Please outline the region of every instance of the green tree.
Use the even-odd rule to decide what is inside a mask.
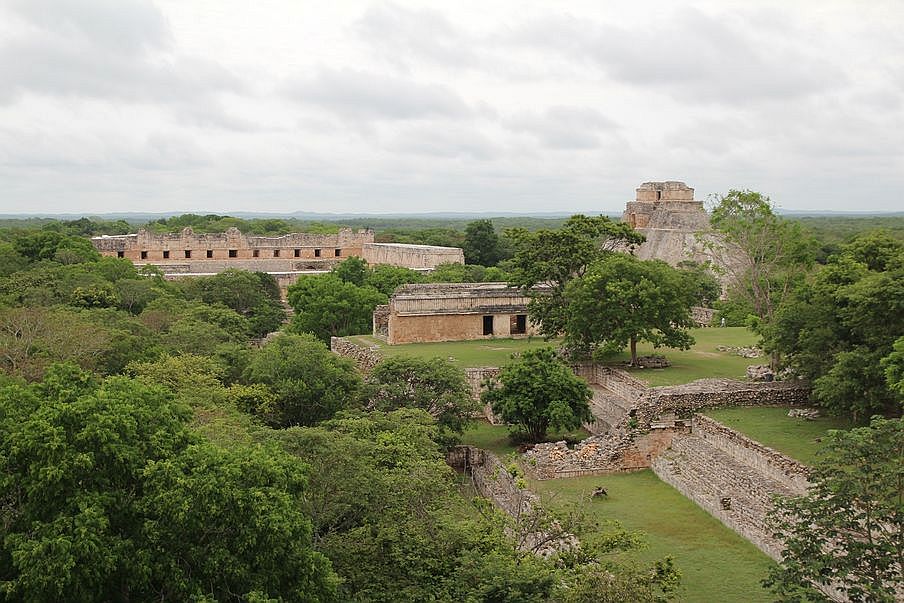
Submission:
[[[861,602],[898,601],[904,581],[904,425],[900,419],[890,420],[874,417],[870,426],[844,431],[830,431],[818,460],[809,478],[811,486],[805,496],[777,499],[776,511],[770,516],[770,523],[779,539],[784,542],[783,561],[770,572],[767,583],[782,601],[792,601],[837,599],[830,594],[833,588],[841,592],[847,600]]]
[[[327,560],[312,550],[310,521],[298,510],[305,491],[303,468],[296,460],[258,449],[222,450],[202,440],[187,427],[188,409],[173,403],[165,389],[122,377],[112,377],[101,383],[70,365],[53,366],[41,384],[0,388],[0,518],[5,530],[0,552],[0,596],[9,601],[185,600],[212,599],[238,601],[252,595],[306,601],[334,601],[336,584]]]
[[[707,265],[701,264],[691,261],[681,261],[677,266],[682,272],[691,291],[694,305],[705,307],[713,307],[713,304],[719,300],[722,291],[721,286]]]
[[[904,336],[900,336],[894,343],[892,352],[882,360],[881,364],[883,368],[889,389],[895,392],[899,395],[904,396]]]
[[[717,267],[726,273],[731,284],[730,294],[748,301],[759,319],[767,323],[771,323],[776,310],[814,263],[815,241],[803,231],[799,223],[782,219],[774,213],[769,197],[753,191],[730,190],[727,194],[720,197],[712,211],[711,224],[720,235],[720,239],[709,246],[715,257]]]
[[[565,341],[567,346],[582,355],[598,350],[609,354],[629,347],[632,364],[637,360],[636,345],[638,341],[649,341],[656,347],[667,346],[686,350],[695,342],[686,329],[694,325],[690,315],[690,308],[694,301],[693,285],[688,282],[687,274],[676,270],[659,260],[641,261],[626,254],[613,254],[591,266],[584,275],[571,281],[565,291],[566,306]]]
[[[490,387],[482,396],[483,402],[491,404],[494,412],[498,414],[508,423],[518,425],[532,442],[538,442],[544,439],[549,428],[566,429],[575,429],[591,419],[589,404],[592,394],[585,381],[574,375],[570,367],[560,360],[551,347],[524,351],[518,359],[502,369],[499,378],[502,387]]]
[[[260,337],[278,329],[285,317],[281,304],[278,287],[273,276],[265,273],[230,269],[215,275],[190,279],[181,284],[184,292],[191,299],[198,299],[209,305],[220,304],[249,319],[249,326],[253,328],[252,336]]]
[[[337,411],[358,405],[363,386],[362,380],[352,362],[333,353],[320,341],[311,335],[280,335],[269,342],[253,354],[245,374],[246,382],[266,384],[276,395],[272,407],[258,409],[259,413],[275,426],[312,425],[332,417]]]
[[[388,301],[386,296],[371,287],[361,287],[344,281],[332,274],[302,277],[288,289],[288,299],[295,311],[291,326],[292,331],[298,333],[312,333],[322,341],[328,343],[331,336],[339,336],[368,333],[372,330],[372,314],[375,307]]]
[[[645,239],[628,224],[615,222],[604,216],[590,217],[575,215],[568,219],[562,227],[555,230],[543,229],[532,232],[522,228],[508,229],[505,234],[512,242],[515,254],[511,262],[512,271],[511,282],[525,291],[531,298],[529,309],[532,321],[540,325],[540,332],[549,338],[563,334],[567,320],[565,290],[570,281],[583,275],[589,266],[617,249],[641,242]]]
[[[873,413],[901,412],[901,396],[890,388],[881,362],[892,353],[895,340],[904,335],[904,245],[868,235],[845,247],[803,285],[798,287],[777,312],[774,323],[764,331],[766,348],[781,353],[783,362],[813,382],[815,399],[833,414],[848,414],[856,419]],[[881,255],[888,257],[880,262],[868,259]]]
[[[347,414],[313,428],[292,428],[275,434],[282,446],[312,467],[304,510],[313,518],[315,546],[329,557],[342,580],[340,596],[344,601],[365,602],[451,601],[548,602],[555,576],[552,565],[514,549],[499,513],[482,506],[483,513],[477,513],[459,494],[453,472],[443,459],[435,421],[423,410],[406,408],[388,413]]]
[[[113,344],[110,331],[95,324],[78,313],[62,308],[22,307],[0,308],[0,367],[4,372],[30,380],[39,380],[48,366],[56,362],[73,362],[86,369],[98,368],[105,353],[110,350]]]
[[[359,257],[349,257],[341,262],[331,270],[331,273],[343,281],[360,287],[364,286],[369,272],[367,261]]]
[[[366,284],[388,297],[400,286],[404,284],[425,282],[424,276],[420,273],[414,270],[407,268],[388,265],[376,265],[366,277]]]
[[[409,356],[395,356],[383,360],[370,372],[369,379],[373,388],[369,406],[382,411],[389,411],[404,407],[423,409],[436,419],[441,431],[441,438],[444,443],[451,444],[457,441],[478,406],[471,397],[463,370],[442,358],[421,358]]]
[[[465,239],[462,245],[466,263],[488,267],[496,265],[500,260],[504,259],[499,236],[497,234],[491,221],[485,219],[469,222],[465,229]]]

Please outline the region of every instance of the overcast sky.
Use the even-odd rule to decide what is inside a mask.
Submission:
[[[642,181],[680,179],[696,189],[698,199],[733,188],[759,189],[783,209],[904,210],[904,1],[693,2],[505,1],[378,2],[274,0],[0,0],[0,213],[44,212],[175,211],[495,212],[620,211]]]

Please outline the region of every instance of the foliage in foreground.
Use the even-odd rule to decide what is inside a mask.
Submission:
[[[302,601],[334,601],[337,582],[327,559],[311,547],[311,524],[296,504],[306,489],[303,465],[272,448],[216,447],[188,428],[188,409],[173,403],[167,390],[122,377],[111,377],[100,383],[71,365],[55,365],[40,384],[0,388],[0,519],[4,528],[0,556],[0,594],[9,601],[186,600],[204,598],[236,602],[251,595]]]
[[[785,542],[784,561],[772,571],[766,583],[784,601],[826,600],[833,587],[855,602],[892,602],[900,599],[904,585],[904,443],[904,423],[900,420],[890,420],[874,417],[870,426],[844,431],[831,431],[810,478],[812,486],[805,496],[777,500],[777,508],[769,520],[777,536]]]

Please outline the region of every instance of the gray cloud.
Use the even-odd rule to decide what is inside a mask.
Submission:
[[[692,8],[684,8],[645,27],[633,28],[563,17],[526,24],[513,33],[510,39],[513,43],[544,48],[599,67],[616,81],[653,90],[660,90],[679,100],[712,102],[736,105],[766,99],[785,100],[823,93],[845,83],[847,76],[833,64],[800,44],[790,43],[764,27],[765,13],[755,13],[757,26],[744,25],[744,18],[717,18]],[[781,18],[775,14],[773,21],[781,24]]]
[[[343,117],[359,120],[409,120],[440,116],[450,118],[462,118],[471,114],[471,109],[453,89],[443,85],[417,82],[409,79],[350,69],[322,69],[315,76],[293,81],[286,86],[285,91],[289,97],[299,102],[315,106]]]
[[[570,150],[599,148],[603,143],[601,136],[603,133],[614,134],[618,129],[615,123],[606,117],[598,110],[586,107],[560,106],[553,106],[538,114],[520,114],[506,121],[506,125],[516,131],[522,131],[531,134],[544,146],[551,149],[563,149]]]

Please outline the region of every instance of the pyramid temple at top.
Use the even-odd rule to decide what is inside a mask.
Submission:
[[[641,259],[660,259],[674,266],[682,261],[689,260],[701,263],[713,259],[705,247],[704,239],[711,239],[712,235],[703,234],[711,232],[709,217],[703,207],[703,202],[694,200],[694,189],[679,181],[646,182],[636,189],[636,200],[627,202],[622,220],[632,226],[646,237],[646,241],[634,249],[634,254]]]

